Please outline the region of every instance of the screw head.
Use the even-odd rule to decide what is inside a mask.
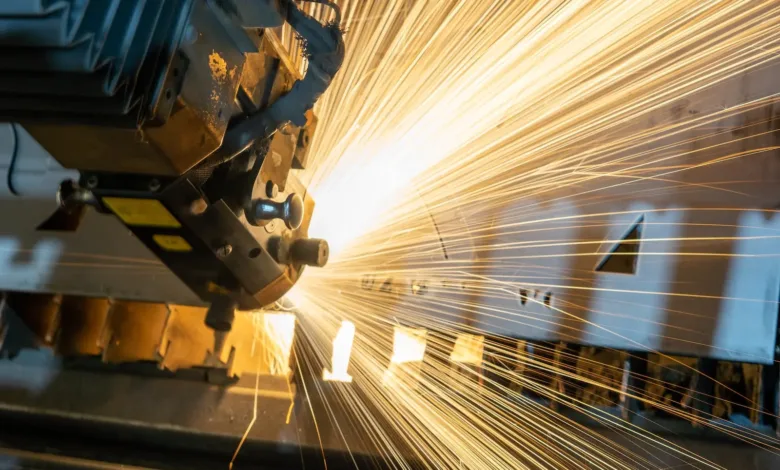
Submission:
[[[91,189],[97,187],[98,183],[98,179],[96,175],[91,175],[89,176],[88,176],[85,183],[87,187]]]
[[[208,207],[208,205],[204,199],[200,198],[192,202],[190,206],[190,212],[195,215],[200,215],[204,213]]]
[[[292,135],[294,130],[293,126],[290,122],[286,122],[280,127],[279,131],[281,134],[288,135]]]
[[[228,256],[232,253],[233,249],[233,247],[229,244],[224,244],[216,249],[215,252],[218,258],[224,258]]]
[[[158,179],[154,178],[153,178],[149,181],[148,186],[149,190],[154,192],[160,189],[161,185]]]

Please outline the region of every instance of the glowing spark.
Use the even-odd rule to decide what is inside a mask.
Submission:
[[[725,426],[658,398],[624,379],[623,361],[605,365],[559,347],[505,345],[495,332],[522,327],[559,339],[619,339],[651,325],[667,332],[671,315],[698,318],[701,313],[658,306],[659,318],[633,320],[622,330],[610,330],[589,319],[591,314],[630,319],[632,312],[653,299],[738,302],[746,308],[767,303],[764,298],[738,298],[705,290],[629,282],[604,286],[595,283],[592,268],[619,236],[625,219],[645,215],[641,254],[647,266],[679,257],[693,264],[777,256],[773,249],[736,253],[712,248],[742,242],[777,245],[778,229],[755,222],[748,235],[734,235],[747,225],[711,220],[711,216],[745,213],[741,200],[768,218],[778,217],[770,201],[752,201],[751,176],[727,179],[702,178],[703,171],[713,167],[727,173],[736,163],[777,152],[776,131],[765,121],[747,122],[745,115],[762,115],[780,100],[776,92],[734,103],[699,103],[697,94],[769,63],[780,50],[780,4],[771,1],[725,2],[711,0],[494,2],[457,0],[425,1],[387,0],[343,4],[348,49],[344,67],[318,106],[320,125],[310,151],[313,172],[306,175],[317,205],[310,232],[331,243],[331,263],[326,269],[307,271],[292,294],[310,336],[339,333],[314,342],[317,356],[333,358],[324,379],[355,381],[338,393],[392,466],[407,467],[409,457],[395,440],[397,435],[409,445],[412,456],[434,468],[653,468],[663,464],[604,438],[553,411],[558,402],[577,410],[681,465],[716,468],[715,464],[627,421],[605,415],[584,397],[596,396],[616,404],[632,399],[679,418],[709,426],[776,453],[779,441],[746,429]],[[619,297],[607,307],[593,307],[588,299],[608,292]],[[674,204],[688,194],[701,195],[702,204],[680,207]],[[651,202],[641,209],[625,204],[641,197]],[[414,365],[413,388],[401,373]],[[352,347],[356,326],[367,340]],[[702,398],[689,395],[686,404]]]
[[[290,359],[293,340],[295,332],[296,318],[294,314],[279,314],[263,313],[263,330],[269,341],[265,345],[266,362],[268,365],[268,373],[271,375],[286,376],[290,373]]]
[[[400,364],[409,362],[422,361],[425,351],[427,331],[423,329],[396,327],[394,332],[393,353],[391,357],[391,363]]]
[[[355,325],[349,321],[344,321],[333,341],[333,349],[331,363],[331,370],[323,370],[323,379],[327,381],[352,382],[352,377],[347,372],[349,366],[355,332]]]
[[[419,382],[420,376],[420,368],[425,355],[426,341],[427,332],[426,329],[402,327],[398,326],[394,328],[393,343],[393,350],[389,365],[384,374],[382,383],[386,386],[395,386],[399,384],[409,384],[414,386]]]
[[[457,363],[480,366],[482,363],[484,344],[484,336],[468,334],[460,334],[457,338],[450,356],[450,360]]]

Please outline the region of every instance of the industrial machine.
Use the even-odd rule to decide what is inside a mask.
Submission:
[[[344,390],[361,384],[324,382],[322,358],[304,357],[294,315],[281,301],[308,267],[323,267],[328,261],[328,242],[308,237],[315,202],[300,175],[313,157],[309,151],[318,123],[312,108],[345,59],[339,8],[329,0],[0,0],[0,220],[0,344],[0,467],[6,456],[50,466],[49,455],[68,456],[64,469],[101,461],[138,465],[177,455],[176,467],[209,468],[226,463],[245,436],[244,457],[253,464],[275,453],[315,469],[326,452],[336,453],[350,469],[379,453],[359,426],[326,426],[317,416],[339,424],[359,421],[341,399]],[[529,384],[559,390],[561,399],[587,403],[641,428],[699,437],[706,418],[753,428],[757,435],[775,435],[780,427],[777,296],[780,267],[774,263],[780,219],[764,210],[778,201],[776,157],[768,154],[765,161],[723,163],[691,188],[718,180],[721,173],[748,187],[742,200],[732,192],[698,194],[686,189],[647,192],[590,203],[589,211],[611,218],[580,225],[576,193],[550,201],[521,200],[500,210],[549,214],[526,234],[505,230],[466,240],[469,223],[506,216],[487,212],[478,204],[430,212],[429,238],[441,240],[441,249],[394,253],[361,279],[340,280],[344,292],[385,296],[390,309],[402,304],[409,317],[425,318],[429,295],[447,295],[454,306],[450,316],[481,332],[440,340],[452,344],[451,367],[458,374],[507,363],[499,345],[556,374],[532,366],[510,371],[529,380],[515,392],[531,401],[546,402]],[[779,62],[648,116],[648,127],[745,100],[745,88],[763,96],[776,92]],[[775,146],[778,110],[775,101],[738,122],[728,117],[712,125],[751,137],[750,148]],[[490,278],[512,280],[499,295],[473,288],[474,276],[421,279],[408,266],[433,264]],[[496,260],[523,257],[535,260],[521,271],[511,264],[474,262],[476,253]],[[394,368],[424,373],[431,354],[423,354]],[[594,422],[553,400],[543,404],[588,425]],[[134,443],[131,453],[98,440],[105,433]],[[541,236],[554,240],[613,241],[591,250],[588,244],[538,243]],[[680,253],[731,253],[695,265]],[[373,350],[394,348],[395,319]],[[630,396],[639,389],[669,406],[649,407]],[[709,152],[684,152],[691,167],[710,160]],[[694,409],[698,420],[687,422],[673,412]],[[304,13],[301,3],[319,3],[318,16]],[[695,128],[678,140],[686,145],[696,141]],[[455,309],[464,302],[477,306],[465,315]],[[264,421],[246,432],[260,408]],[[671,295],[634,298],[642,290]],[[700,210],[716,205],[734,210],[719,212]],[[718,238],[702,242],[703,227]],[[505,385],[502,374],[492,373],[490,381]],[[305,366],[295,370],[293,353]],[[253,317],[241,311],[264,309]],[[571,379],[570,370],[589,381]],[[469,354],[454,354],[460,344]],[[668,315],[687,310],[697,315]]]
[[[10,127],[15,149],[7,171],[8,190],[20,198],[38,190],[57,198],[58,208],[36,228],[40,231],[78,231],[87,211],[96,211],[116,218],[209,308],[204,322],[217,332],[230,331],[235,310],[258,309],[278,301],[294,284],[306,266],[323,267],[328,259],[328,242],[307,237],[314,202],[294,173],[307,166],[308,150],[318,120],[311,109],[340,67],[344,54],[339,8],[329,4],[336,18],[325,25],[300,10],[293,2],[235,0],[113,1],[44,1],[7,1],[0,5],[0,56],[3,62],[0,83],[0,119],[16,123]],[[23,148],[27,133],[63,168],[43,178],[22,176],[36,162]],[[305,56],[292,59],[275,32],[283,28],[294,30],[293,42]]]

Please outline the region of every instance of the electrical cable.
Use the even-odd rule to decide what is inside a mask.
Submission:
[[[13,174],[15,166],[19,151],[19,138],[15,123],[9,123],[11,131],[13,138],[13,146],[11,152],[11,156],[8,167],[7,172],[7,186],[10,192],[15,196],[21,196],[15,189],[13,185]]]
[[[340,25],[342,17],[341,16],[341,10],[339,6],[329,0],[301,0],[310,3],[315,3],[322,4],[329,7],[334,11],[335,17],[335,24]]]

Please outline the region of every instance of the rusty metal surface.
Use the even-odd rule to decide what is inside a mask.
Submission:
[[[214,349],[214,332],[205,325],[206,308],[191,307],[172,305],[170,309],[170,313],[159,344],[160,367],[171,371],[203,365]]]
[[[113,303],[104,335],[105,339],[105,345],[102,356],[104,361],[111,362],[156,361],[163,332],[165,328],[169,314],[169,307],[165,304],[155,304],[140,302],[117,301]]]
[[[58,303],[53,303],[50,296],[31,294],[21,296],[14,294],[8,297],[13,305],[27,307],[26,315],[18,315],[14,309],[4,310],[4,316],[18,318],[20,322],[2,322],[3,333],[15,339],[25,339],[5,345],[0,334],[0,348],[13,356],[26,349],[44,349],[62,357],[80,360],[90,359],[108,364],[120,364],[147,363],[167,373],[200,368],[205,371],[220,372],[228,382],[246,374],[259,374],[282,379],[286,385],[291,375],[290,363],[293,340],[297,326],[295,314],[281,311],[236,312],[234,327],[221,344],[216,342],[214,332],[205,325],[206,308],[171,304],[124,301],[110,301],[106,299],[71,296],[58,297]],[[30,306],[42,306],[38,311]]]
[[[180,103],[174,107],[170,117],[164,126],[147,128],[145,132],[149,139],[155,143],[179,174],[193,167],[220,146],[229,120],[234,113],[236,94],[244,68],[244,55],[233,47],[227,33],[216,18],[210,14],[209,7],[203,2],[196,2],[190,18],[190,25],[194,30],[192,41],[182,43],[181,51],[188,59],[188,66],[178,99]]]
[[[106,299],[83,297],[64,297],[60,309],[60,329],[56,346],[57,353],[64,356],[99,355],[103,347],[103,333],[108,317],[110,309],[110,301]]]

